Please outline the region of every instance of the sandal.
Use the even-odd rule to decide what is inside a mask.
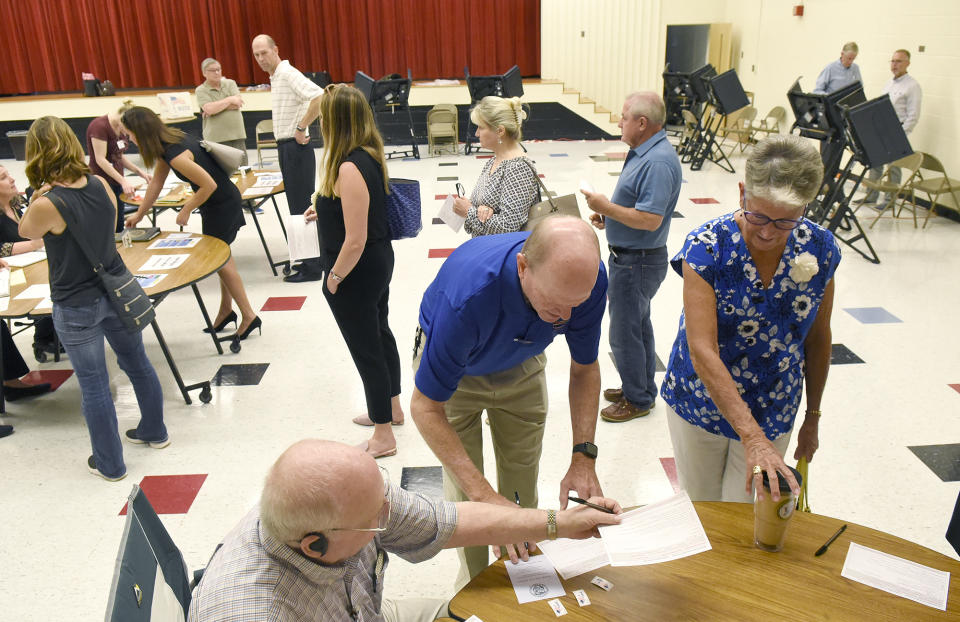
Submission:
[[[355,446],[359,449],[367,453],[375,459],[384,457],[388,457],[396,455],[397,451],[397,447],[395,445],[393,448],[382,451],[376,453],[369,451],[369,441],[365,441]]]

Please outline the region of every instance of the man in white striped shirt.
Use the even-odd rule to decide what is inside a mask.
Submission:
[[[278,47],[269,35],[259,34],[252,41],[253,55],[261,68],[270,75],[272,104],[273,133],[278,144],[279,164],[283,178],[289,211],[292,215],[302,214],[308,209],[314,192],[317,167],[314,149],[310,143],[309,127],[319,114],[319,103],[324,91],[285,60],[280,59]],[[283,280],[290,282],[316,281],[322,278],[319,258],[305,259],[299,266],[293,266],[298,271]]]
[[[619,523],[621,508],[615,501],[594,496],[590,502],[613,510],[611,514],[580,505],[559,512],[471,502],[454,503],[410,493],[390,483],[387,475],[365,451],[343,444],[312,439],[298,442],[284,452],[268,473],[260,503],[224,539],[194,592],[187,619],[191,622],[283,622],[304,621],[425,622],[447,615],[446,601],[439,599],[390,600],[382,598],[384,576],[391,552],[412,563],[430,559],[443,548],[537,540],[560,537],[581,539],[597,535],[598,526]]]

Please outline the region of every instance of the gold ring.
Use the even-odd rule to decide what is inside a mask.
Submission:
[[[763,471],[760,465],[755,465],[752,470],[753,475],[761,475]]]

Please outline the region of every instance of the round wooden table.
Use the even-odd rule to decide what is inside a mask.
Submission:
[[[901,538],[852,523],[822,557],[814,554],[846,521],[797,511],[789,528],[785,547],[780,553],[766,553],[753,545],[753,504],[696,502],[695,506],[713,550],[670,562],[641,566],[619,567],[606,566],[562,582],[567,594],[560,599],[569,614],[563,620],[616,621],[653,620],[752,620],[768,622],[779,620],[890,620],[905,621],[960,619],[960,562]],[[946,613],[840,576],[850,541],[944,571],[952,572]],[[502,560],[496,562],[475,578],[452,599],[449,608],[451,615],[465,620],[474,614],[486,622],[509,620],[513,622],[557,619],[545,600],[519,605]],[[571,591],[583,588],[591,600],[590,606],[579,607]],[[597,575],[614,584],[608,593],[589,583]]]
[[[188,286],[192,288],[207,327],[212,329],[212,324],[196,284],[219,270],[230,258],[230,247],[218,238],[193,233],[191,237],[199,237],[200,241],[191,248],[148,249],[154,241],[165,238],[170,232],[163,232],[152,240],[134,243],[132,247],[117,246],[119,253],[131,272],[166,274],[164,278],[145,291],[157,306],[171,293]],[[38,298],[16,298],[30,285],[44,285],[49,283],[48,263],[44,260],[23,268],[26,282],[11,286],[8,308],[0,313],[1,318],[31,317],[43,317],[51,314],[51,308],[39,309],[35,306],[43,300]],[[155,318],[152,326],[165,357],[187,404],[192,403],[188,391],[200,389],[200,400],[206,404],[212,397],[209,381],[189,385],[185,385]],[[140,267],[153,255],[167,255],[188,253],[189,257],[181,266],[171,270],[141,271]],[[211,331],[211,336],[218,351],[222,354],[221,339]],[[235,347],[231,342],[231,350],[239,351],[239,341]]]

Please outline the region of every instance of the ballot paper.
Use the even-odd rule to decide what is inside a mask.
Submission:
[[[190,254],[165,254],[161,255],[151,255],[148,259],[137,271],[140,272],[148,272],[156,270],[171,270],[180,266],[189,258]]]
[[[8,309],[9,305],[9,297],[2,297],[4,298],[0,298],[0,312],[6,311]]]
[[[267,174],[265,175],[258,175],[256,183],[252,187],[270,190],[283,182],[282,174]]]
[[[156,274],[136,274],[134,275],[143,289],[147,289],[154,286],[166,276],[165,272]]]
[[[165,234],[165,239],[171,240],[172,239],[184,239],[192,237],[193,234],[189,232],[171,232]]]
[[[528,561],[519,561],[516,565],[508,560],[504,564],[513,585],[517,597],[520,604],[541,600],[545,600],[565,596],[565,591],[556,572],[547,556],[543,555],[530,556]]]
[[[453,207],[455,198],[454,195],[449,195],[441,207],[437,217],[450,227],[454,232],[458,232],[461,228],[465,220],[465,218],[457,214],[453,211]]]
[[[316,221],[306,222],[302,214],[290,214],[287,219],[287,236],[290,260],[293,261],[320,256],[319,240]]]
[[[621,524],[598,527],[612,566],[625,566],[654,564],[681,558],[709,550],[711,546],[691,500],[684,490],[672,497],[623,514]]]
[[[147,247],[149,250],[160,249],[183,248],[191,248],[197,245],[201,238],[198,237],[176,238],[165,237],[157,240]]]
[[[42,261],[46,259],[46,253],[43,251],[34,251],[13,255],[4,258],[8,265],[12,267],[25,267],[37,262]]]
[[[947,606],[950,573],[942,571],[851,542],[847,554],[841,574],[844,577],[916,602],[945,611]]]
[[[610,564],[606,549],[601,539],[597,538],[590,538],[579,540],[561,538],[554,540],[549,540],[537,543],[538,548],[549,558],[554,567],[563,579],[567,580],[582,574]]]
[[[26,288],[18,295],[14,298],[21,299],[42,299],[50,297],[51,293],[49,284],[35,284]]]

